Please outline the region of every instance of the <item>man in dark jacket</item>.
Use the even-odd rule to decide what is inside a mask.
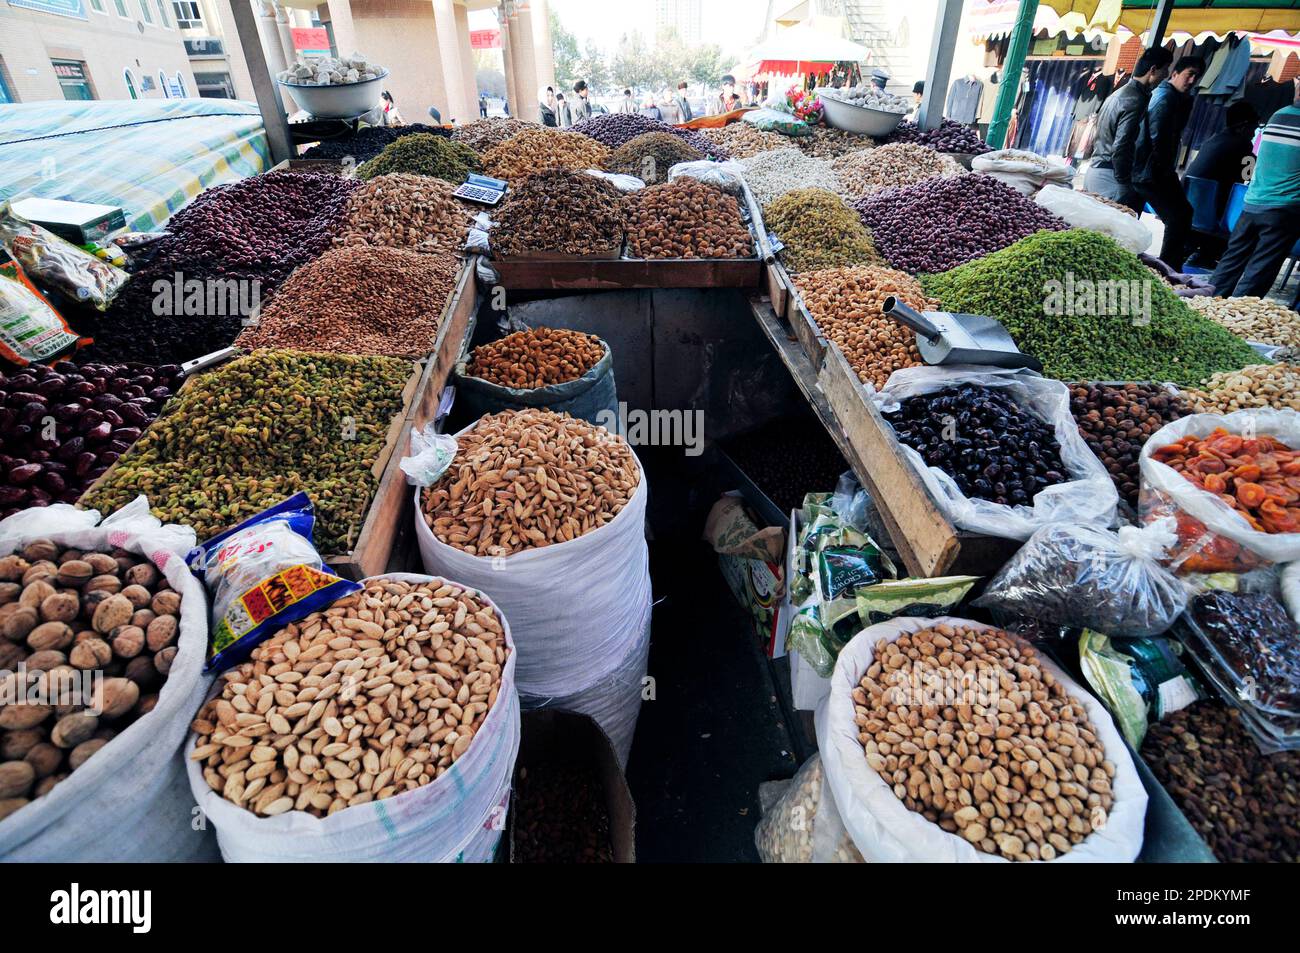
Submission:
[[[1151,95],[1135,151],[1133,180],[1141,199],[1152,207],[1163,223],[1164,229],[1160,258],[1176,270],[1182,272],[1191,236],[1193,210],[1186,197],[1176,170],[1181,139],[1192,105],[1191,91],[1205,70],[1204,61],[1197,57],[1182,57],[1174,65],[1169,78],[1160,84]]]
[[[688,87],[686,82],[679,82],[674,100],[676,106],[679,114],[679,122],[689,122],[693,119],[693,115],[691,107],[686,95]]]
[[[1226,206],[1233,184],[1245,182],[1246,157],[1253,155],[1254,134],[1260,120],[1255,107],[1246,101],[1238,101],[1227,107],[1224,130],[1207,140],[1186,170],[1187,175],[1218,182],[1216,214],[1221,216]]]
[[[578,80],[573,87],[575,96],[570,103],[572,118],[575,124],[591,117],[592,113],[592,105],[590,101],[588,85],[585,80]]]
[[[1105,100],[1100,112],[1092,160],[1085,179],[1086,189],[1140,211],[1143,203],[1133,183],[1134,153],[1151,91],[1166,78],[1173,55],[1160,46],[1142,52],[1135,66],[1132,79]]]

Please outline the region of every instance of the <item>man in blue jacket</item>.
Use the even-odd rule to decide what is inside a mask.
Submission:
[[[1191,91],[1205,70],[1204,61],[1197,57],[1182,57],[1174,65],[1169,78],[1160,84],[1151,95],[1135,149],[1133,179],[1140,199],[1151,206],[1165,226],[1160,258],[1176,270],[1182,272],[1191,233],[1193,210],[1185,195],[1177,172],[1178,154],[1184,128],[1191,112],[1192,100]]]

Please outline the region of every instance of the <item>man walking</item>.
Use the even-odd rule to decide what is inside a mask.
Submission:
[[[1193,212],[1176,170],[1179,147],[1192,104],[1191,91],[1205,70],[1204,61],[1197,57],[1182,57],[1174,65],[1170,76],[1152,92],[1135,151],[1133,180],[1140,199],[1151,206],[1165,225],[1160,257],[1176,271],[1181,272],[1188,252]]]
[[[625,89],[618,111],[621,114],[629,114],[637,112],[637,106],[630,89]]]
[[[573,87],[575,95],[570,104],[573,122],[577,123],[592,116],[592,107],[590,102],[588,85],[585,80],[578,80]]]
[[[1092,161],[1085,178],[1085,185],[1088,190],[1139,211],[1143,204],[1132,181],[1135,149],[1152,90],[1167,77],[1173,54],[1161,47],[1144,50],[1137,62],[1131,80],[1105,100],[1100,111]]]
[[[676,93],[674,100],[679,116],[679,122],[683,123],[690,122],[693,118],[692,110],[686,95],[688,84],[683,81],[678,84]]]

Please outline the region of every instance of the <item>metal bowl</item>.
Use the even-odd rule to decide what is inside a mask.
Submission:
[[[888,112],[843,102],[826,96],[821,96],[819,100],[822,106],[826,122],[834,128],[875,138],[882,138],[892,133],[903,119],[905,114]]]
[[[373,79],[355,83],[323,86],[317,85],[296,84],[278,80],[300,106],[314,117],[320,119],[351,119],[361,116],[377,107],[381,101],[382,82],[389,74],[387,69]]]

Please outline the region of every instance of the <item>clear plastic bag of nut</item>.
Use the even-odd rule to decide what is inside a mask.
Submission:
[[[841,820],[832,795],[824,779],[820,755],[813,755],[802,766],[790,782],[772,782],[784,788],[770,807],[765,809],[755,832],[755,841],[761,861],[765,863],[865,863],[864,859],[850,838]],[[760,801],[765,791],[760,786]]]

